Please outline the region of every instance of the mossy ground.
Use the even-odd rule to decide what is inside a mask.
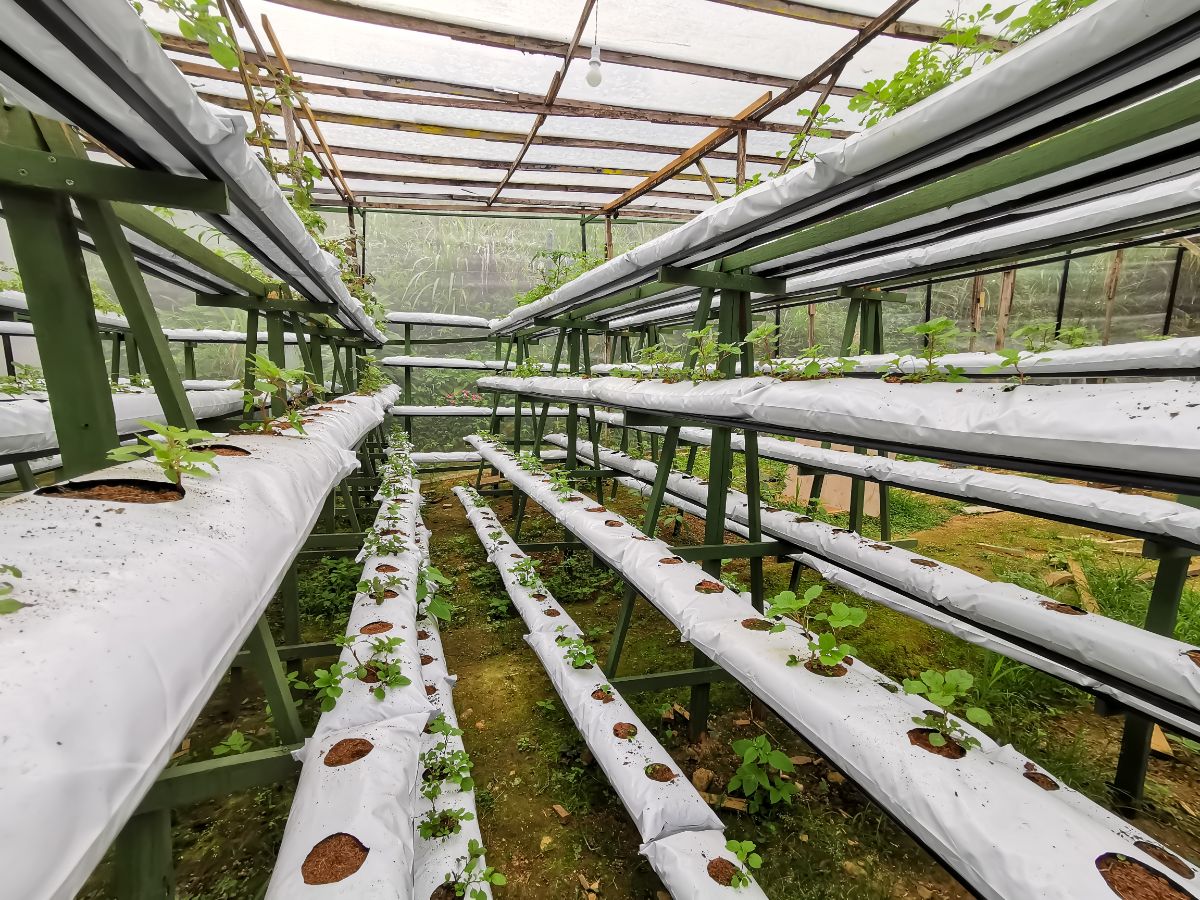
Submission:
[[[445,592],[457,609],[443,636],[450,668],[460,676],[454,699],[475,769],[480,819],[490,863],[509,877],[497,898],[580,898],[580,877],[599,884],[603,900],[654,899],[662,886],[637,851],[639,839],[626,812],[593,762],[523,636],[524,631],[450,488],[467,477],[425,480],[432,562],[454,582]],[[721,792],[739,763],[730,743],[762,734],[797,758],[795,799],[758,815],[721,811],[729,837],[756,842],[766,861],[757,877],[772,900],[968,897],[967,892],[878,808],[773,715],[754,716],[746,692],[732,682],[714,684],[709,732],[703,744],[688,744],[683,720],[665,721],[660,710],[689,702],[686,688],[628,697],[689,777],[700,766],[715,773],[711,791]],[[869,621],[851,637],[863,660],[894,678],[913,677],[926,668],[966,668],[976,676],[975,701],[992,712],[997,740],[1011,743],[1060,779],[1105,803],[1120,734],[1120,720],[1094,715],[1087,696],[1031,669],[1002,659],[913,620],[827,586],[819,607],[839,599],[869,608]],[[1136,576],[1155,565],[1125,551],[1137,544],[1109,544],[1116,537],[1006,513],[965,515],[957,504],[894,491],[894,538],[915,537],[922,553],[989,578],[1002,578],[1075,603],[1074,587],[1047,588],[1042,578],[1072,558],[1081,564],[1102,612],[1128,622],[1141,622],[1150,585]],[[180,898],[223,900],[260,897],[271,869],[290,801],[291,783],[236,794],[177,813],[175,834]],[[1151,761],[1147,807],[1136,823],[1189,859],[1200,859],[1200,747],[1173,740],[1175,759]],[[620,583],[585,553],[537,552],[540,574],[604,659],[620,602]],[[260,692],[248,674],[240,689],[225,681],[197,723],[178,761],[204,759],[236,727],[260,747],[275,740]],[[307,565],[301,576],[305,640],[327,639],[341,630],[355,575],[353,567],[330,561]],[[639,599],[621,665],[622,675],[687,667],[692,655],[668,621]],[[531,504],[521,540],[550,541],[561,538],[560,527]],[[1177,636],[1191,642],[1200,638],[1200,591],[1187,591]],[[676,543],[701,543],[704,523],[687,515],[676,537],[666,524],[659,535]],[[624,490],[604,503],[639,523],[643,507],[641,497]],[[81,897],[93,900],[111,896],[111,863],[103,864]],[[765,571],[768,597],[786,586],[791,566],[769,563]],[[724,569],[731,582],[749,584],[748,562],[735,560]],[[763,469],[768,500],[784,481],[769,463]],[[503,520],[512,523],[508,497],[492,504]],[[701,452],[694,471],[702,476],[708,460]],[[301,708],[310,725],[316,715],[307,701]],[[565,822],[551,808],[556,803],[571,813]]]

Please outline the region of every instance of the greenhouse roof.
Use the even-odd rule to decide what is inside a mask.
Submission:
[[[918,46],[937,38],[950,5],[968,14],[984,5],[982,0],[820,0],[662,0],[653,4],[624,0],[458,1],[451,10],[435,0],[348,2],[344,0],[242,0],[230,4],[246,58],[280,67],[280,51],[304,86],[320,137],[304,115],[296,118],[316,146],[323,135],[336,163],[317,186],[317,198],[341,205],[348,195],[361,206],[407,210],[575,215],[616,212],[626,217],[686,220],[733,192],[742,151],[744,177],[776,172],[793,136],[807,125],[797,112],[826,101],[839,119],[830,138],[813,138],[812,149],[824,149],[856,131],[859,115],[848,111],[849,98],[871,79],[890,76]],[[245,89],[237,74],[212,63],[204,44],[174,35],[174,18],[147,7],[147,20],[164,34],[164,47],[206,101],[250,117]],[[600,46],[601,82],[587,83],[591,47]],[[279,116],[265,116],[282,154],[284,126]]]

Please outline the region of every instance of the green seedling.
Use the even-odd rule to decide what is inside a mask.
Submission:
[[[580,637],[566,639],[560,643],[565,658],[575,669],[588,669],[596,664],[595,650]]]
[[[471,773],[473,765],[468,754],[463,750],[451,750],[447,742],[443,740],[421,754],[419,760],[422,770],[421,792],[427,799],[436,800],[442,793],[446,784],[451,784],[461,791],[470,791],[474,789],[474,782]]]
[[[220,743],[212,748],[212,756],[217,757],[244,753],[251,749],[252,744],[240,730],[234,730]]]
[[[798,614],[803,614],[802,625],[808,631],[809,616],[805,611],[815,599],[822,595],[823,589],[821,585],[811,585],[801,596],[790,590],[785,590],[768,600],[766,612],[767,617],[774,620],[771,629],[771,633],[781,633],[787,629],[783,619],[787,617],[794,617]]]
[[[818,660],[822,666],[828,668],[838,665],[844,658],[856,655],[857,651],[851,644],[841,639],[838,632],[845,628],[860,627],[865,621],[868,615],[864,609],[853,607],[841,602],[833,602],[828,613],[819,613],[812,617],[814,621],[824,621],[831,631],[819,633],[816,641],[810,641],[808,646],[814,660]]]
[[[736,740],[731,747],[743,760],[728,785],[730,791],[739,790],[747,798],[750,812],[757,813],[767,806],[779,803],[790,803],[797,789],[794,783],[781,777],[782,773],[793,773],[795,768],[789,757],[781,751],[772,747],[769,739],[764,734],[752,739]]]
[[[367,596],[378,604],[382,604],[388,597],[389,592],[395,593],[400,589],[407,587],[407,579],[394,575],[377,576],[359,581],[356,587],[356,592]]]
[[[418,822],[418,831],[423,839],[442,839],[458,833],[461,829],[461,822],[475,819],[473,814],[461,808],[440,811],[433,809],[426,813]]]
[[[540,563],[539,561],[529,557],[525,557],[515,562],[509,569],[509,572],[514,575],[518,583],[523,587],[530,590],[538,588],[543,584],[536,570]]]
[[[756,852],[756,844],[751,841],[728,840],[726,844],[726,849],[734,853],[740,865],[730,882],[731,887],[735,888],[747,887],[754,882],[749,872],[750,869],[760,869],[763,861],[760,854]]]
[[[943,747],[951,739],[966,751],[980,746],[979,740],[966,733],[961,724],[950,717],[952,707],[958,706],[973,687],[974,679],[970,673],[961,669],[951,669],[944,673],[928,670],[921,672],[920,680],[904,678],[903,686],[906,693],[925,696],[930,702],[941,708],[943,712],[930,712],[911,720],[919,726],[931,730],[928,740],[933,747]],[[992,717],[983,709],[975,706],[965,706],[963,714],[968,721],[981,727],[993,725]]]
[[[463,897],[469,900],[486,900],[487,895],[483,889],[485,885],[502,886],[506,884],[506,877],[492,867],[482,867],[484,848],[478,841],[472,838],[468,845],[468,854],[462,869],[444,874],[444,884],[452,887],[455,897]]]
[[[109,459],[118,462],[125,462],[150,454],[154,462],[172,483],[179,485],[183,475],[198,477],[210,477],[217,469],[214,452],[192,448],[195,443],[213,439],[212,433],[198,429],[182,429],[174,426],[162,425],[146,420],[140,420],[140,424],[154,433],[160,440],[142,435],[137,436],[140,444],[114,448],[107,453]]]

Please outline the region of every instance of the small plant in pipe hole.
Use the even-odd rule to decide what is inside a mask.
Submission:
[[[998,348],[995,352],[1001,357],[1002,363],[987,367],[983,371],[989,374],[1002,373],[1011,373],[1011,383],[1003,390],[1010,391],[1027,382],[1030,376],[1021,369],[1022,364],[1043,361],[1023,357],[1023,351],[1013,348]]]
[[[435,808],[427,812],[418,822],[418,831],[423,839],[442,839],[458,833],[461,829],[461,823],[474,819],[474,815],[465,809],[458,808],[439,811]]]
[[[788,756],[780,750],[773,748],[767,736],[761,735],[752,739],[743,739],[733,742],[732,748],[743,760],[728,785],[729,791],[738,790],[747,798],[751,813],[756,813],[768,806],[782,802],[789,803],[797,788],[794,783],[781,777],[783,773],[792,773],[796,769]]]
[[[866,610],[839,602],[833,602],[828,613],[819,613],[813,616],[813,621],[824,621],[831,631],[818,633],[815,640],[808,643],[812,662],[817,662],[826,669],[831,669],[839,665],[843,659],[856,655],[857,651],[853,645],[841,639],[838,633],[841,629],[859,627],[865,622],[867,615]]]
[[[373,357],[361,353],[358,357],[360,364],[358,375],[358,385],[357,394],[367,396],[378,392],[393,383],[390,377],[386,374]]]
[[[587,669],[595,665],[596,661],[594,649],[585,642],[583,638],[576,637],[563,640],[559,642],[564,654],[564,658],[576,669]]]
[[[140,424],[154,433],[154,437],[138,435],[139,444],[114,448],[107,453],[108,459],[118,462],[126,462],[150,454],[152,460],[173,484],[179,485],[183,475],[198,477],[209,477],[219,469],[214,461],[216,454],[211,451],[194,449],[193,444],[213,439],[212,433],[198,429],[182,429],[174,426],[162,425],[146,420],[140,420]]]
[[[426,566],[421,572],[418,579],[416,594],[416,601],[418,605],[427,601],[425,613],[449,623],[454,607],[447,601],[439,597],[437,593],[437,588],[452,583],[435,566]]]
[[[894,359],[884,378],[894,378],[897,374],[890,369],[901,369],[898,380],[905,382],[930,382],[935,381],[962,382],[966,380],[963,370],[959,367],[939,365],[938,359],[950,349],[962,333],[952,319],[943,316],[902,329],[901,333],[924,338],[924,346],[912,352],[924,361],[923,369],[909,373],[902,373],[900,358]]]
[[[12,597],[15,587],[11,581],[0,581],[0,615],[6,615],[14,613],[28,605]],[[0,576],[7,576],[13,578],[18,578],[22,577],[21,571],[15,566],[3,563],[0,567]]]
[[[483,889],[485,885],[503,886],[507,883],[505,875],[490,867],[482,866],[484,848],[476,839],[470,839],[468,846],[468,854],[461,869],[445,874],[443,888],[449,886],[453,891],[453,896],[466,898],[466,900],[486,900],[487,895]],[[444,899],[435,892],[434,897],[438,900]]]
[[[540,363],[528,358],[516,364],[511,370],[511,376],[515,378],[531,378],[541,375],[541,367]]]
[[[363,594],[381,605],[388,597],[389,593],[395,594],[398,588],[407,587],[408,582],[406,578],[394,575],[386,575],[384,576],[375,576],[369,579],[360,580],[356,586],[357,593]]]
[[[573,493],[574,489],[571,480],[570,473],[564,469],[556,469],[548,473],[552,489],[554,493],[561,496]]]
[[[822,585],[811,585],[801,596],[790,590],[785,590],[768,600],[766,614],[773,622],[770,633],[782,633],[787,629],[783,618],[804,614],[800,624],[808,631],[809,617],[806,611],[812,602],[822,594],[823,590]]]
[[[540,587],[542,583],[536,569],[540,565],[539,561],[529,557],[524,557],[513,564],[509,569],[519,584],[526,589],[535,589]]]
[[[463,749],[451,750],[446,738],[463,734],[461,730],[449,725],[442,716],[430,727],[431,732],[443,735],[443,739],[420,755],[422,770],[421,792],[427,799],[434,800],[441,795],[445,784],[453,784],[461,791],[470,791],[474,789],[474,782],[471,773],[473,766],[469,755]]]
[[[749,870],[761,868],[763,860],[760,854],[756,852],[756,844],[751,841],[740,841],[730,839],[726,844],[726,849],[734,853],[741,865],[730,881],[730,886],[734,888],[747,887],[754,882]]]
[[[340,660],[333,663],[326,669],[316,669],[311,683],[290,679],[291,683],[295,688],[314,691],[323,713],[332,710],[344,691],[342,684],[346,678],[355,678],[365,683],[373,685],[371,692],[380,701],[385,699],[388,688],[397,688],[411,684],[411,680],[403,674],[401,664],[391,656],[404,639],[397,637],[379,637],[363,640],[354,635],[344,635],[334,639],[336,645],[348,648],[357,665],[350,666]],[[365,659],[359,655],[359,649],[370,650]]]
[[[277,399],[282,403],[289,426],[301,434],[305,433],[300,417],[299,408],[307,398],[323,392],[311,379],[310,374],[301,369],[287,369],[278,365],[265,355],[256,353],[246,359],[252,364],[253,388],[244,392],[244,409],[248,412],[260,405],[259,394],[267,395],[261,405],[262,419],[241,424],[243,430],[273,433],[275,429],[271,419],[271,399]]]
[[[537,474],[544,472],[544,468],[540,460],[532,452],[528,451],[522,450],[517,458],[517,463],[524,471]]]
[[[904,679],[903,685],[906,693],[924,696],[932,703],[941,708],[942,712],[929,712],[911,720],[920,727],[932,730],[927,739],[929,744],[935,747],[945,746],[948,740],[952,740],[966,751],[980,746],[980,741],[965,732],[961,724],[950,717],[950,710],[961,702],[973,687],[974,679],[970,673],[961,669],[951,669],[944,673],[933,670],[922,671],[920,679]],[[992,717],[984,709],[974,706],[965,706],[963,714],[969,722],[982,727],[990,726],[993,722]]]

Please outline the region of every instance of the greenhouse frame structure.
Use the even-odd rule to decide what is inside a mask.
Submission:
[[[428,551],[414,466],[479,462],[475,489],[457,492],[531,631],[528,640],[638,825],[647,858],[672,890],[690,890],[686,864],[722,852],[721,823],[683,781],[646,799],[644,782],[622,780],[620,759],[587,701],[595,679],[568,665],[541,616],[556,603],[523,587],[499,559],[553,546],[591,552],[625,580],[624,602],[603,675],[615,694],[690,686],[690,725],[704,731],[711,682],[733,677],[828,757],[980,897],[1020,897],[1049,883],[1064,896],[1098,896],[1096,860],[1119,853],[1194,897],[1193,868],[1068,787],[1029,778],[1031,762],[964,724],[981,745],[952,767],[918,750],[882,749],[920,707],[859,660],[841,678],[781,668],[811,637],[790,620],[780,632],[762,630],[764,561],[776,558],[814,569],[830,581],[1094,693],[1101,712],[1126,718],[1115,787],[1123,809],[1140,799],[1154,722],[1200,737],[1199,651],[1171,638],[1189,562],[1200,547],[1193,382],[1123,380],[1196,374],[1197,339],[1052,353],[1030,365],[1040,385],[893,384],[850,377],[791,382],[747,343],[756,312],[794,303],[839,302],[848,308],[841,352],[881,366],[882,305],[913,280],[1188,234],[1200,227],[1192,146],[1200,123],[1200,7],[1190,3],[1151,12],[1120,0],[1096,6],[897,118],[603,266],[496,322],[396,313],[403,337],[390,341],[365,315],[238,138],[234,145],[162,53],[127,64],[118,44],[149,37],[105,31],[76,3],[11,3],[26,31],[0,41],[0,72],[20,103],[0,109],[0,206],[9,225],[53,413],[53,441],[4,456],[25,488],[33,487],[28,462],[58,452],[64,477],[92,481],[122,437],[101,342],[106,328],[123,341],[132,372],[144,365],[165,423],[191,429],[198,421],[141,272],[196,290],[199,303],[245,310],[247,353],[260,346],[282,367],[289,330],[306,370],[345,397],[310,409],[309,435],[231,437],[239,456],[208,486],[190,486],[194,547],[167,544],[162,516],[132,511],[113,529],[198,575],[222,553],[206,532],[231,519],[251,552],[231,567],[248,581],[228,606],[163,576],[158,558],[132,559],[148,603],[134,615],[119,600],[128,583],[88,568],[103,553],[91,522],[55,511],[67,502],[42,489],[10,500],[0,526],[40,625],[5,616],[0,637],[47,656],[12,676],[0,717],[28,730],[0,773],[8,798],[45,785],[59,814],[72,802],[83,753],[117,759],[105,804],[85,804],[55,860],[38,851],[56,815],[14,827],[26,804],[5,803],[4,826],[18,837],[13,886],[25,896],[72,896],[115,837],[118,891],[124,899],[172,896],[171,808],[291,776],[304,767],[270,896],[305,896],[300,857],[329,824],[314,815],[354,793],[317,761],[331,735],[368,735],[383,753],[350,773],[396,795],[407,815],[397,828],[352,807],[338,812],[383,848],[362,876],[402,897],[439,886],[443,861],[462,851],[415,839],[410,829],[422,729],[436,710],[450,721],[452,675],[423,661],[444,656],[429,605]],[[987,583],[887,541],[887,484],[1136,536],[1159,565],[1145,629],[1063,611],[1032,592]],[[423,677],[377,706],[355,698],[322,718],[309,753],[281,661],[344,654],[339,642],[300,643],[294,569],[297,553],[356,553],[370,572],[403,571],[408,581],[385,602],[359,596],[348,637],[368,613],[430,631],[405,661]],[[495,393],[487,435],[469,438],[475,456],[416,459],[382,430],[388,414],[413,427],[412,368],[459,363],[412,356],[418,326],[469,327],[496,348],[480,387]],[[137,646],[178,623],[177,594],[196,604],[186,664],[160,672],[163,696],[138,695],[146,670],[119,666],[130,697],[102,703],[112,684],[82,682],[67,711],[96,730],[96,745],[46,754],[63,715],[35,691],[38,678],[94,660],[108,637]],[[229,666],[256,670],[272,711],[280,746],[222,760],[163,767]],[[715,319],[717,342],[740,348],[716,361],[718,377],[694,381],[600,375],[589,338],[605,335],[609,366],[632,366],[632,340],[653,344],[656,328],[688,318],[697,333]],[[759,492],[759,457],[855,477],[850,532],[763,505]],[[649,675],[617,675],[638,595],[663,612],[696,649],[693,668]],[[279,280],[252,277],[144,207],[196,210],[233,238]],[[356,397],[362,351],[402,344],[403,385]],[[95,248],[116,288],[126,325],[98,322],[83,265],[83,246]],[[664,504],[704,515],[704,544],[672,547],[653,537]],[[1140,487],[1179,495],[1178,502],[1040,482],[991,469]],[[564,542],[520,541],[529,499],[564,525]],[[618,482],[649,497],[639,530],[602,505]],[[865,481],[881,483],[881,543],[860,539]],[[1148,419],[1098,437],[1062,411],[1082,404],[1090,415]],[[671,469],[681,442],[710,449],[707,481]],[[97,629],[78,645],[56,649],[48,631],[73,615]],[[719,584],[723,559],[751,559],[749,598]],[[1035,389],[1062,416],[1051,429],[1013,402]],[[128,168],[91,161],[69,122],[121,155]],[[63,69],[53,81],[38,65],[50,21]],[[836,728],[830,710],[849,706],[876,745]],[[511,537],[485,505],[502,494],[517,500]],[[987,443],[971,439],[971,413],[1004,413]],[[136,703],[157,703],[163,719],[151,736],[134,726]],[[509,377],[552,339],[546,375]],[[285,617],[282,643],[273,638],[264,610],[278,589]],[[541,467],[557,453],[574,488],[557,491]],[[903,804],[903,785],[920,778],[931,800],[921,811]],[[55,599],[88,578],[95,609]],[[513,396],[511,447],[497,440],[504,396]],[[652,435],[652,460],[628,455],[629,433]],[[863,452],[802,447],[769,435],[799,436]],[[733,491],[734,453],[743,454],[747,491]],[[803,279],[843,266],[850,271],[812,289]],[[990,829],[1012,829],[1012,842],[983,846]],[[602,428],[620,428],[620,450],[603,446]],[[353,530],[332,530],[336,497]],[[975,467],[953,476],[921,458]],[[20,543],[51,520],[60,532]],[[551,417],[564,419],[565,434],[548,434]]]

